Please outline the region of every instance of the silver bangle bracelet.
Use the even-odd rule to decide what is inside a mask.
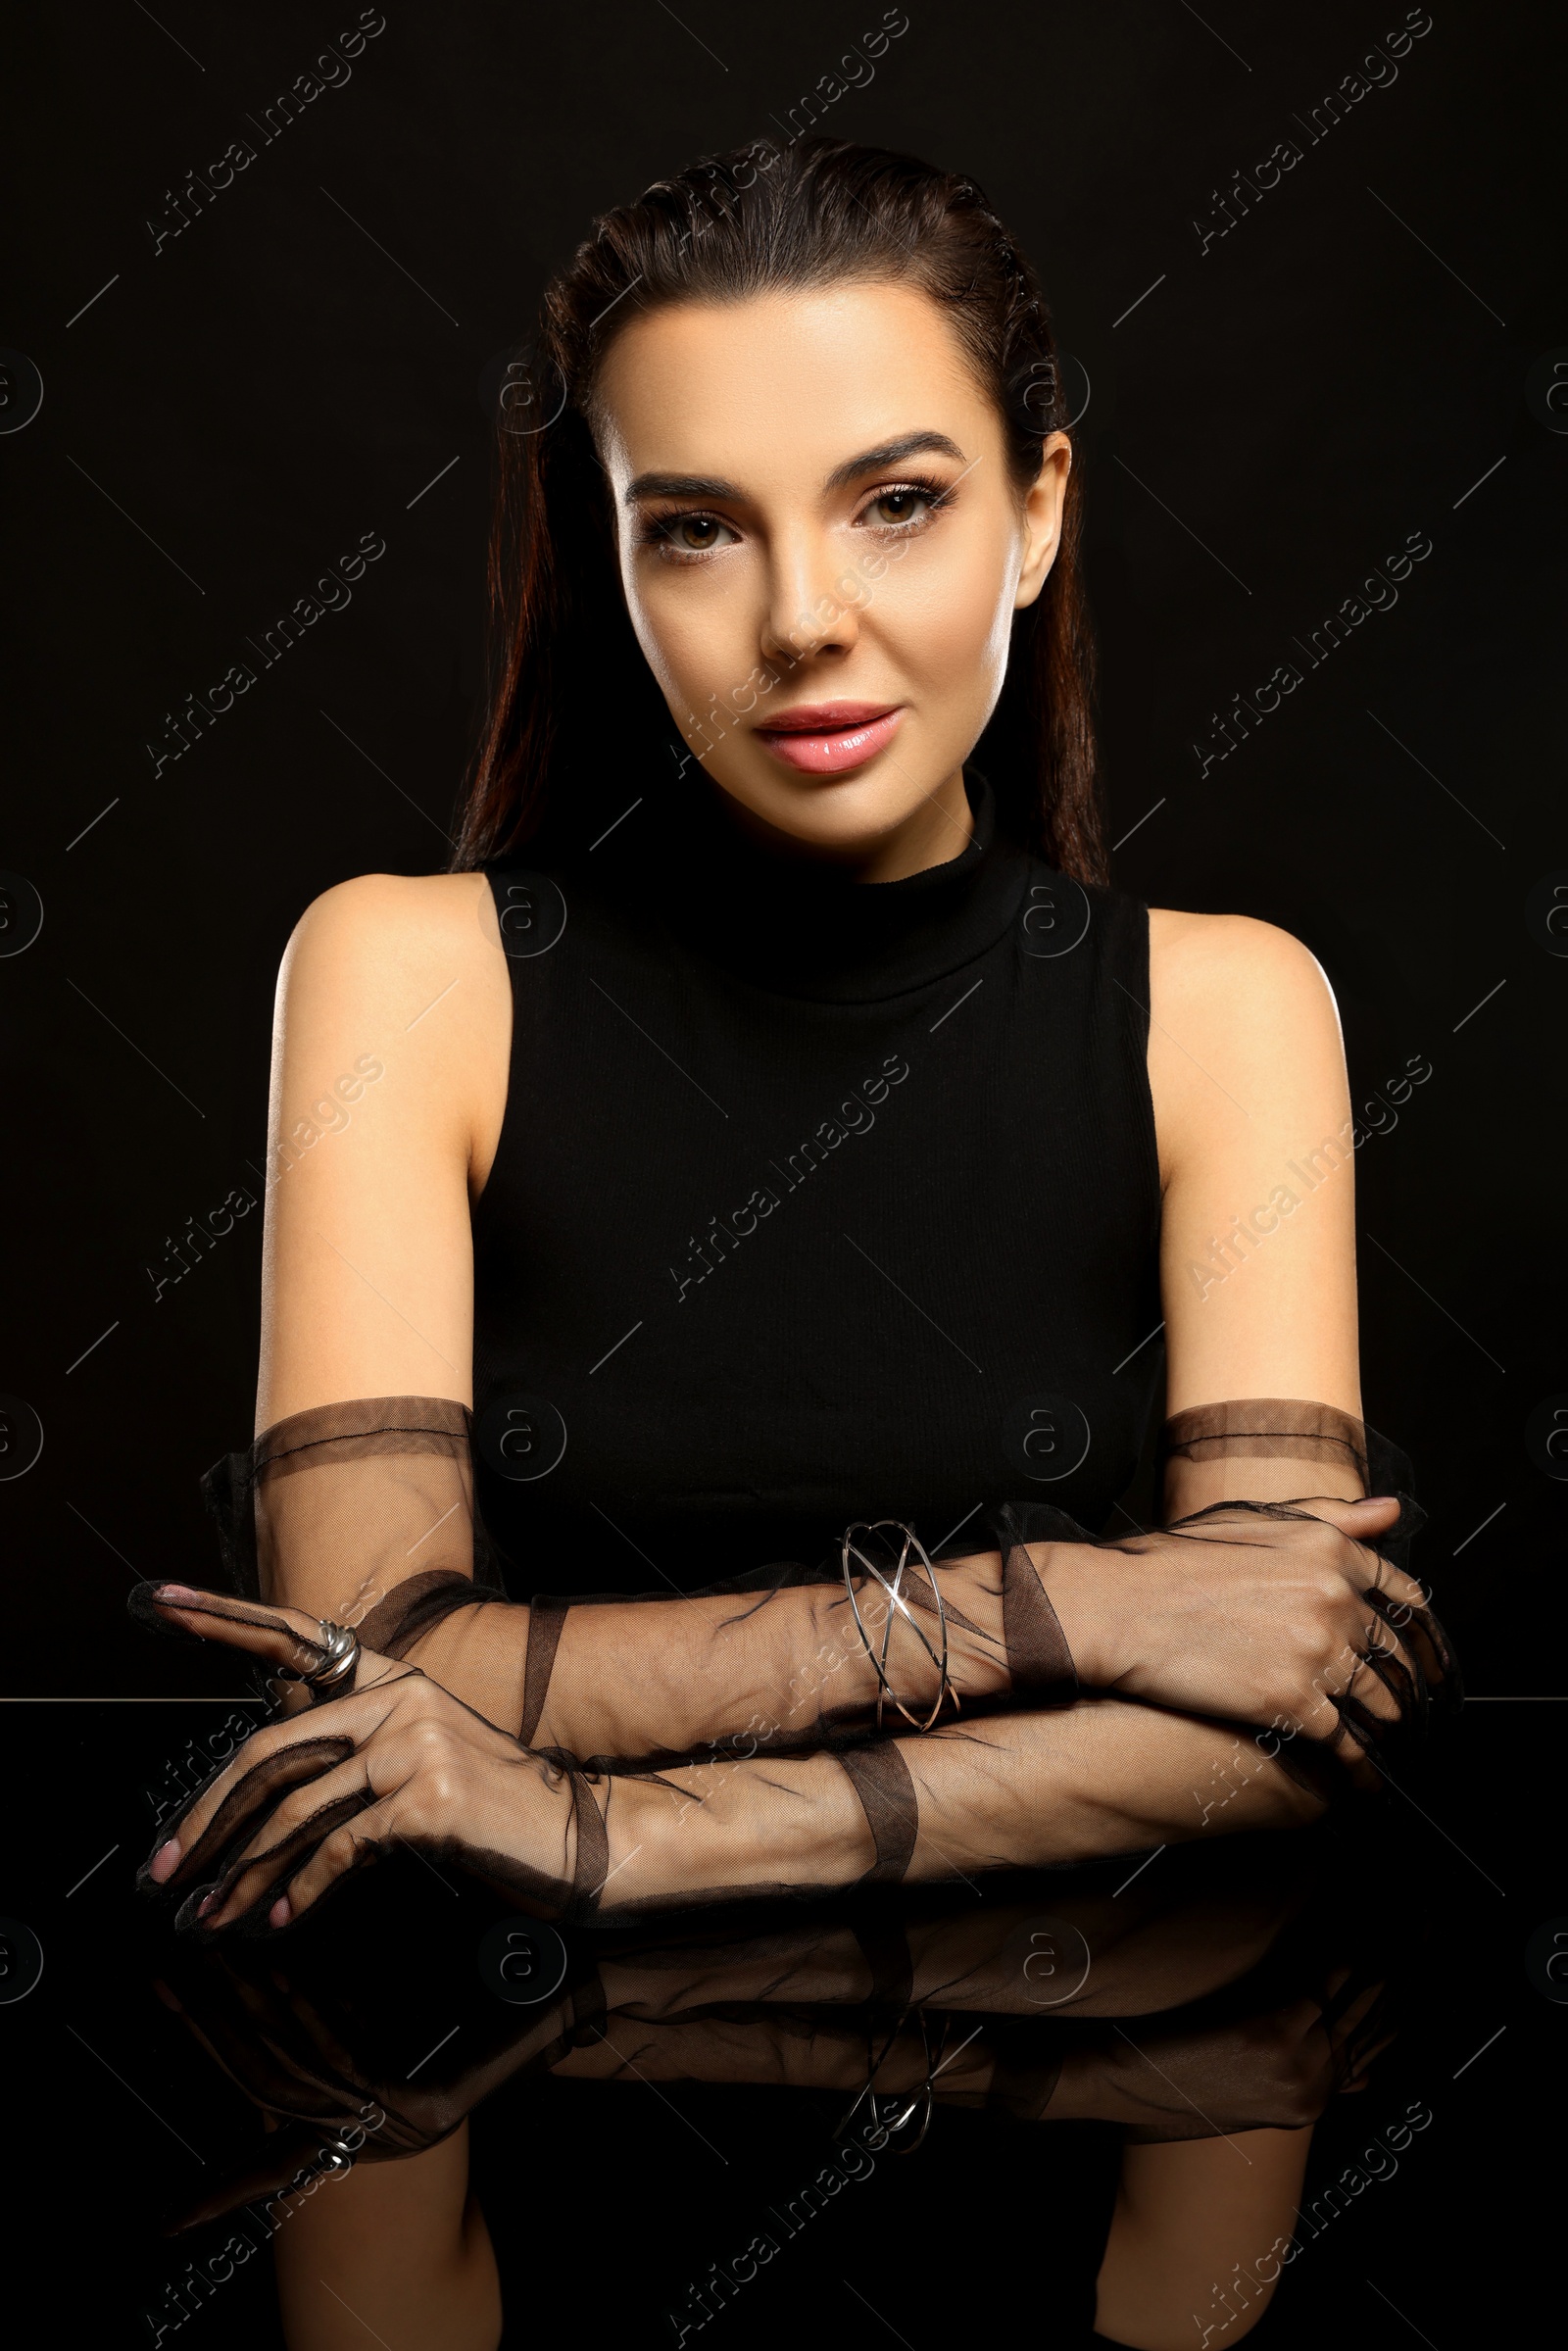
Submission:
[[[934,1728],[948,1699],[956,1712],[960,1701],[949,1674],[949,1643],[947,1618],[935,1569],[921,1543],[907,1524],[890,1519],[876,1522],[852,1522],[842,1537],[841,1557],[845,1587],[859,1637],[878,1678],[876,1727],[883,1729],[885,1704],[890,1703],[910,1727],[922,1733]],[[886,1667],[895,1617],[906,1623],[938,1672],[936,1699],[924,1721],[911,1712],[894,1689]],[[905,1596],[906,1576],[915,1573],[924,1575],[940,1633],[940,1649],[932,1645]],[[856,1582],[857,1567],[885,1593],[888,1602],[878,1647],[862,1616]],[[856,1543],[856,1537],[883,1535],[902,1538],[890,1575]]]

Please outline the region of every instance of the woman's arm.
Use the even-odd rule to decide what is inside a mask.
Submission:
[[[511,990],[488,884],[480,874],[368,877],[333,888],[310,906],[293,935],[280,972],[275,1008],[257,1431],[310,1407],[360,1397],[423,1396],[471,1403],[472,1286],[469,1200],[489,1173],[505,1109],[511,1027]],[[381,1592],[364,1590],[363,1563],[337,1544],[293,1543],[263,1549],[264,1596],[338,1621],[356,1621]],[[448,1543],[439,1563],[465,1564]],[[432,1563],[425,1553],[402,1574]]]
[[[502,2338],[502,2311],[496,2260],[482,2211],[469,2189],[468,2131],[466,2122],[438,2144],[395,2163],[359,2166],[288,2207],[288,2226],[278,2228],[274,2248],[280,2319],[288,2351],[346,2351],[370,2337],[398,2345],[401,2351],[493,2351]]]
[[[1298,942],[1268,924],[1152,910],[1150,1071],[1160,1150],[1163,1206],[1161,1265],[1169,1413],[1232,1396],[1309,1397],[1360,1415],[1349,1099],[1336,1004],[1323,971]],[[1244,2316],[1216,2305],[1213,2287],[1240,2264],[1273,2281],[1281,2272],[1273,2247],[1289,2244],[1311,2131],[1250,2131],[1209,2141],[1127,2147],[1111,2231],[1098,2281],[1097,2327],[1117,2342],[1155,2351],[1250,2329],[1271,2297],[1272,2283],[1255,2286]],[[1223,1465],[1224,1493],[1260,1499],[1361,1491],[1353,1473],[1337,1465],[1260,1458]],[[1178,1462],[1165,1498],[1167,1517],[1214,1498],[1213,1472],[1200,1484]]]
[[[1096,2325],[1098,2332],[1135,2351],[1186,2351],[1239,2339],[1258,2324],[1289,2259],[1312,2131],[1309,2127],[1258,2130],[1196,2140],[1127,2146],[1112,2220],[1098,2281]]]
[[[1265,926],[1175,916],[1175,953],[1165,953],[1163,916],[1155,924],[1152,1069],[1168,1210],[1166,1285],[1173,1396],[1197,1402],[1250,1382],[1271,1393],[1313,1384],[1348,1410],[1358,1401],[1344,1237],[1328,1220],[1280,1239],[1269,1283],[1244,1287],[1259,1261],[1240,1261],[1220,1346],[1201,1317],[1215,1300],[1200,1283],[1185,1287],[1182,1257],[1202,1223],[1224,1224],[1214,1203],[1258,1183],[1260,1169],[1291,1159],[1294,1137],[1344,1109],[1344,1078],[1331,998],[1305,951]],[[1300,1795],[1260,1752],[1249,1756],[1246,1790],[1222,1775],[1236,1741],[1202,1725],[1154,1720],[1143,1708],[1089,1709],[1064,1716],[1020,1717],[896,1742],[894,1756],[917,1793],[920,1837],[959,1868],[1077,1857],[1201,1832],[1213,1811],[1225,1828],[1299,1816]],[[777,1760],[731,1766],[721,1795],[676,1772],[662,1789],[617,1783],[614,1809],[619,1841],[617,1901],[760,1884],[759,1851],[784,1882],[838,1884],[866,1866],[866,1816],[844,1771],[830,1759]],[[403,1208],[400,1238],[417,1251],[406,1294],[429,1293],[427,1320],[438,1321],[437,1261],[455,1282],[458,1141],[476,1128],[470,1067],[468,1103],[426,1073],[420,1117],[404,1123],[416,1196],[413,1232]],[[414,968],[407,1030],[471,970],[448,939],[377,964],[379,991]],[[361,1185],[335,1200],[325,1176],[277,1219],[277,1299],[313,1234],[303,1211],[314,1199],[347,1230],[362,1211]],[[379,996],[340,985],[333,1001],[340,1037],[345,999],[367,1011]],[[331,1878],[333,1855],[300,1873],[306,1896]],[[358,1320],[367,1360],[381,1325],[364,1306]],[[704,1831],[671,1837],[670,1797],[683,1824],[695,1811]],[[1071,1759],[1093,1749],[1086,1789],[1074,1788]],[[284,1027],[281,1066],[311,1056]],[[558,1856],[575,1841],[569,1824],[543,1838]],[[443,1328],[452,1345],[468,1287],[459,1307],[447,1298]],[[914,1846],[906,1857],[918,1875],[944,1873]],[[300,977],[304,1001],[318,964],[330,976],[333,957],[323,953]],[[1265,1463],[1298,1494],[1299,1464]],[[279,1817],[303,1829],[303,1798],[288,1798]],[[1225,1120],[1210,1108],[1210,1086],[1234,1106]],[[366,959],[360,945],[341,963],[353,979]],[[1337,1482],[1314,1462],[1308,1492]],[[387,1776],[386,1794],[408,1782],[401,1770]],[[279,1315],[279,1347],[297,1343]],[[363,1823],[346,1844],[354,1852],[365,1842]],[[897,1782],[907,1826],[910,1791]],[[384,1168],[368,1188],[385,1195]]]
[[[1152,910],[1149,1076],[1154,1104],[1162,1191],[1161,1284],[1167,1362],[1166,1413],[1231,1397],[1298,1397],[1360,1414],[1349,1096],[1337,1007],[1325,974],[1305,947],[1274,926],[1243,917],[1199,915]],[[1270,1468],[1252,1463],[1238,1492],[1262,1499],[1315,1493],[1353,1495],[1360,1487],[1342,1473],[1302,1486],[1299,1464],[1285,1460]]]
[[[1322,1800],[1287,1775],[1265,1746],[1182,1715],[1106,1698],[1052,1713],[1018,1713],[857,1749],[672,1767],[656,1775],[585,1775],[564,1758],[530,1752],[424,1675],[366,1651],[355,1690],[258,1732],[185,1812],[143,1871],[143,1883],[186,1899],[180,1922],[214,1935],[240,1921],[288,1927],[354,1870],[404,1845],[470,1868],[522,1907],[549,1916],[610,1923],[630,1913],[787,1891],[824,1892],[868,1881],[964,1882],[980,1871],[1072,1862],[1209,1834],[1303,1823],[1321,1812]],[[151,1588],[152,1605],[288,1667],[317,1632],[298,1612],[274,1628],[177,1587]]]
[[[1155,911],[1151,918],[1152,1011],[1149,1054],[1163,1193],[1162,1280],[1171,1412],[1228,1397],[1298,1398],[1359,1413],[1348,1095],[1336,1007],[1322,971],[1299,942],[1258,921]],[[412,1652],[420,1664],[506,1726],[584,1754],[673,1751],[766,1725],[808,1736],[818,1710],[876,1697],[841,1594],[822,1588],[784,1591],[765,1604],[700,1598],[570,1612],[554,1650],[544,1707],[531,1717],[521,1705],[527,1610],[466,1609],[422,1638]],[[1346,1544],[1347,1586],[1324,1617],[1325,1590],[1293,1590],[1298,1567],[1311,1579],[1323,1564],[1300,1531],[1253,1521],[1175,1543],[1155,1538],[1152,1558],[1107,1558],[1068,1544],[1035,1557],[1084,1682],[1200,1711],[1305,1720],[1313,1733],[1338,1727],[1329,1701],[1353,1675],[1360,1702],[1388,1718],[1395,1704],[1359,1663],[1367,1618],[1359,1592],[1378,1565]],[[1327,1497],[1321,1514],[1365,1543],[1392,1529],[1394,1503],[1363,1503],[1349,1517],[1334,1505],[1361,1494],[1361,1480],[1344,1448],[1322,1445],[1315,1459],[1277,1453],[1170,1463],[1163,1514],[1166,1523],[1218,1498]],[[951,1633],[953,1685],[965,1702],[1006,1690],[993,1555],[944,1566],[950,1596],[980,1631]],[[894,1628],[911,1698],[928,1699],[931,1677],[910,1638]],[[1250,1589],[1229,1572],[1251,1558]]]
[[[1149,1052],[1163,1197],[1162,1267],[1170,1411],[1231,1397],[1306,1399],[1359,1413],[1348,1098],[1336,1008],[1321,970],[1299,942],[1262,922],[1155,911],[1151,918],[1152,1013]],[[554,1651],[543,1708],[531,1717],[521,1702],[528,1612],[501,1607],[463,1611],[424,1635],[412,1652],[420,1664],[505,1726],[585,1754],[674,1751],[769,1723],[795,1738],[811,1733],[817,1709],[867,1698],[865,1667],[840,1592],[789,1589],[741,1619],[734,1601],[701,1598],[570,1612]],[[1062,1545],[1044,1578],[1084,1681],[1189,1708],[1255,1716],[1261,1689],[1242,1689],[1225,1645],[1289,1684],[1259,1719],[1295,1712],[1327,1657],[1288,1663],[1287,1651],[1330,1637],[1291,1622],[1286,1534],[1256,1521],[1236,1531],[1258,1569],[1248,1594],[1229,1576],[1216,1526],[1202,1530],[1207,1548],[1165,1541],[1146,1568]],[[1323,1445],[1316,1459],[1266,1456],[1171,1462],[1163,1515],[1166,1523],[1217,1498],[1357,1497],[1362,1482],[1345,1452]],[[953,1685],[966,1702],[1006,1690],[993,1556],[945,1566],[949,1594],[971,1623],[951,1633]],[[1392,1528],[1394,1505],[1366,1503],[1352,1516],[1324,1511],[1364,1543]],[[1341,1626],[1342,1601],[1331,1645],[1354,1672],[1366,1616]],[[894,1628],[912,1693],[929,1678],[912,1640]],[[1250,1616],[1259,1601],[1277,1609],[1278,1640],[1261,1639]],[[1345,1547],[1354,1616],[1369,1563]],[[1373,1676],[1360,1674],[1357,1692],[1374,1713],[1392,1713]],[[1133,1632],[1145,1633],[1155,1653],[1134,1654]]]

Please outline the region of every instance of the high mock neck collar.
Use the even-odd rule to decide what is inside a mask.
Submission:
[[[660,806],[669,820],[659,862],[668,889],[663,911],[687,947],[751,983],[779,995],[818,1001],[873,1002],[920,988],[972,961],[993,944],[1019,911],[1028,861],[997,835],[995,794],[972,765],[963,774],[974,830],[959,855],[897,881],[867,882],[849,878],[837,869],[776,855],[746,836],[720,807],[706,776]]]

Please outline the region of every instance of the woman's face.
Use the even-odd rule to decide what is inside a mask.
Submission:
[[[840,861],[868,879],[893,879],[956,856],[971,830],[960,772],[1002,691],[1013,612],[1038,597],[1056,550],[1070,451],[1064,434],[1050,435],[1039,479],[1021,499],[1008,472],[1003,424],[934,302],[901,284],[855,283],[719,304],[680,304],[633,320],[614,341],[600,379],[599,446],[615,505],[623,593],[638,639],[685,741],[759,837]]]

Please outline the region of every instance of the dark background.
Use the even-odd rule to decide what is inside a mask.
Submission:
[[[699,154],[773,130],[882,13],[815,0],[784,12],[625,0],[589,10],[388,8],[350,74],[267,144],[254,121],[360,12],[169,4],[32,11],[14,21],[7,218],[18,224],[0,340],[42,371],[42,411],[1,441],[14,653],[1,863],[42,896],[42,934],[0,963],[10,1103],[0,1388],[41,1418],[42,1457],[0,1487],[14,1694],[208,1693],[239,1687],[219,1659],[151,1643],[122,1613],[131,1575],[216,1572],[196,1478],[252,1433],[261,1209],[154,1300],[171,1240],[239,1188],[260,1201],[272,983],[289,930],[312,896],[354,872],[439,867],[477,715],[490,458],[480,375],[527,328],[543,279],[602,209]],[[1081,436],[1117,883],[1152,903],[1266,916],[1307,941],[1337,988],[1358,1104],[1419,1055],[1433,1075],[1357,1155],[1366,1414],[1411,1453],[1432,1523],[1417,1552],[1484,1700],[1556,1693],[1563,1495],[1526,1447],[1530,1414],[1568,1388],[1558,1346],[1562,959],[1528,923],[1530,893],[1567,865],[1553,719],[1565,439],[1543,389],[1568,345],[1545,14],[1440,0],[1393,81],[1313,141],[1309,112],[1405,14],[1402,7],[908,4],[908,28],[820,122],[833,134],[906,147],[978,176],[1040,267],[1063,342],[1092,386]],[[146,747],[320,575],[368,531],[387,543],[353,594],[161,773]],[[1414,533],[1433,543],[1398,594],[1314,670],[1296,646]],[[1200,774],[1211,715],[1293,660],[1304,681],[1251,739]],[[1292,137],[1303,158],[1231,233],[1200,249],[1214,192]],[[147,222],[239,137],[257,159],[156,253]]]
[[[1540,925],[1540,898],[1568,873],[1555,709],[1565,439],[1544,389],[1568,352],[1556,70],[1545,10],[1440,0],[1397,73],[1314,144],[1299,122],[1405,14],[1401,6],[907,4],[908,26],[821,127],[914,150],[978,176],[1034,257],[1092,395],[1080,433],[1117,882],[1150,902],[1272,918],[1309,943],[1337,988],[1358,1105],[1418,1055],[1433,1074],[1357,1155],[1366,1413],[1411,1453],[1431,1523],[1416,1549],[1482,1700],[1440,1752],[1436,1782],[1390,1798],[1439,1918],[1417,1988],[1426,2016],[1318,2135],[1313,2183],[1419,2095],[1437,2118],[1408,2165],[1300,2262],[1259,2342],[1489,2341],[1520,2329],[1517,2248],[1550,2237],[1562,2017],[1521,1963],[1531,1933],[1568,1920],[1551,1801],[1560,1778],[1562,1496],[1525,1442],[1532,1415],[1561,1399],[1562,959]],[[594,213],[697,154],[772,130],[883,12],[823,0],[779,10],[628,0],[570,10],[388,5],[347,81],[266,144],[257,118],[360,12],[121,1],[12,13],[1,152],[10,236],[0,344],[42,370],[42,410],[0,441],[11,662],[0,864],[42,896],[42,933],[0,963],[9,1190],[0,1228],[0,1390],[40,1417],[44,1450],[25,1474],[26,1415],[0,1410],[7,1691],[17,1698],[240,1692],[220,1657],[151,1642],[122,1612],[134,1574],[216,1574],[196,1478],[253,1427],[261,1210],[153,1301],[171,1240],[239,1188],[261,1199],[272,981],[288,933],[311,897],[351,873],[440,866],[476,717],[490,444],[478,385]],[[187,2256],[151,2233],[159,2203],[201,2190],[235,2095],[206,2070],[133,1960],[124,1883],[173,1758],[222,1718],[213,1705],[15,1705],[1,1715],[0,1910],[33,1922],[49,1960],[9,2039],[28,2268],[97,2339],[128,2342]],[[477,2139],[514,2316],[533,2337],[540,2292],[591,2290],[631,2341],[806,2164],[776,2110],[690,2094],[706,2155],[672,2103],[628,2085],[623,2105],[494,2110]],[[984,2161],[958,2116],[912,2175],[886,2167],[862,2219],[814,2244],[776,2310],[745,2310],[752,2341],[946,2341],[1035,2278],[1052,2342],[1075,2341],[1092,2247],[1061,2157]],[[325,617],[180,759],[153,772],[164,726],[368,531],[387,541],[345,611]],[[1433,552],[1247,743],[1200,775],[1211,714],[1263,681],[1412,532]],[[1286,136],[1302,161],[1204,255],[1192,220]],[[243,136],[257,160],[154,256],[167,194]],[[218,2309],[228,2343],[276,2340],[262,2265]],[[576,2183],[653,2179],[662,2190],[632,2228]],[[36,2258],[68,2215],[67,2260]]]

